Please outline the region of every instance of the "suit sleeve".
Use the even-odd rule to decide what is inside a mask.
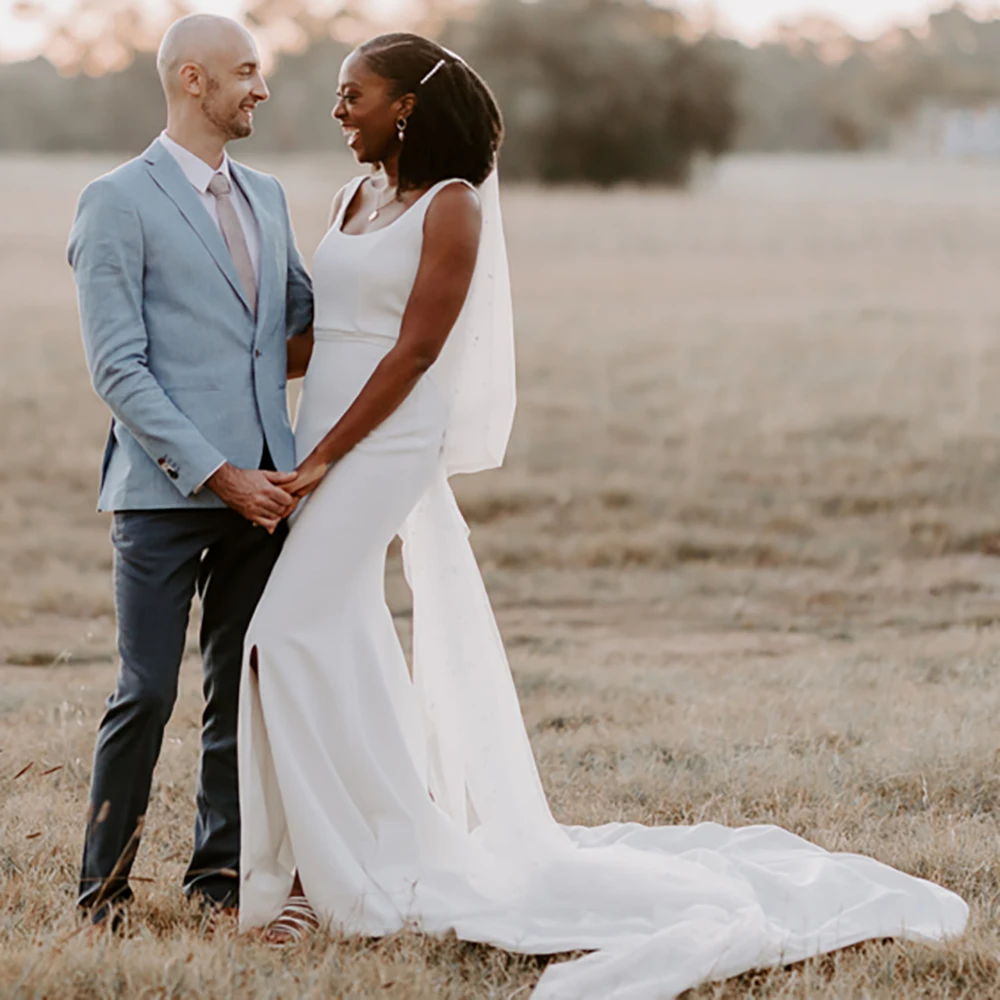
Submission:
[[[275,180],[280,195],[287,234],[288,257],[287,266],[286,335],[290,337],[303,333],[312,325],[314,316],[313,285],[297,246],[285,194],[280,182]]]
[[[190,496],[226,459],[206,438],[176,406],[148,368],[148,336],[143,314],[144,243],[138,211],[104,179],[89,185],[81,197],[70,239],[68,257],[75,274],[83,340],[91,379],[96,392],[183,496]]]

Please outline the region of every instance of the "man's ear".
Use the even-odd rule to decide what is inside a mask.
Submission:
[[[195,63],[185,63],[179,70],[178,75],[181,88],[185,93],[195,97],[203,96],[205,75],[202,67]]]

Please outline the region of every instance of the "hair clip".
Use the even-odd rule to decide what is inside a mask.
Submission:
[[[446,59],[441,58],[435,65],[420,81],[421,86],[431,79],[446,63]]]

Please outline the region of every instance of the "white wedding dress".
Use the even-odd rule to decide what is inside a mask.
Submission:
[[[334,467],[298,514],[248,633],[239,736],[242,811],[241,926],[262,926],[280,912],[297,868],[308,900],[324,920],[349,933],[381,936],[407,926],[525,953],[590,952],[577,960],[550,964],[534,991],[535,998],[661,1000],[707,981],[801,959],[868,939],[892,936],[937,940],[963,931],[968,907],[950,891],[860,856],[829,853],[779,828],[759,826],[733,830],[714,824],[664,829],[617,823],[591,829],[559,826],[551,816],[540,784],[494,618],[446,475],[485,464],[461,455],[477,443],[502,456],[514,403],[509,385],[493,383],[513,365],[506,340],[490,344],[460,321],[441,358],[396,411]],[[343,209],[315,255],[316,341],[296,424],[296,448],[301,460],[340,418],[396,339],[421,252],[424,215],[440,184],[384,229],[355,237],[342,233]],[[484,247],[473,288],[481,314],[503,317],[509,302],[494,174],[484,191]],[[383,578],[387,545],[402,533],[406,574],[414,595],[414,660],[412,680],[384,599]],[[501,419],[475,424],[476,401],[490,396]],[[481,281],[501,290],[497,301],[484,301]],[[484,256],[488,232],[495,252]]]

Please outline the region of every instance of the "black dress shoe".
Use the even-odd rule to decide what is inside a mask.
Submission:
[[[90,924],[95,929],[105,930],[114,935],[124,935],[127,918],[127,901],[123,901],[105,902],[94,907],[81,909],[81,914]]]

